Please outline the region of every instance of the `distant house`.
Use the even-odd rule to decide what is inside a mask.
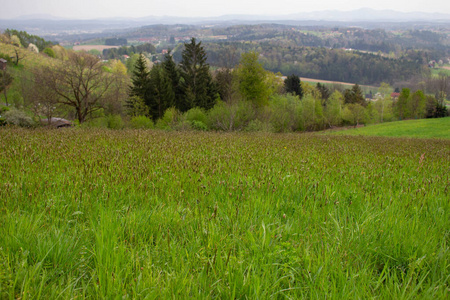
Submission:
[[[391,99],[396,100],[399,98],[400,94],[400,93],[393,92],[392,94],[391,92]]]
[[[131,57],[127,55],[123,55],[124,59],[126,60],[130,58]]]
[[[51,118],[49,123],[49,119],[42,119],[41,122],[42,125],[56,128],[69,127],[73,126],[72,122],[69,121],[62,118]]]
[[[7,65],[7,61],[5,59],[1,58],[0,59],[0,70],[5,70]]]

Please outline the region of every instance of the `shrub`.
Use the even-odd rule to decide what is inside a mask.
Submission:
[[[202,108],[196,107],[187,111],[184,115],[185,120],[192,122],[194,121],[198,121],[204,123],[202,124],[206,124],[208,119],[206,114],[204,110]]]
[[[275,95],[271,97],[270,102],[271,114],[270,119],[270,123],[273,128],[274,132],[286,132],[299,130],[301,128],[300,123],[301,110],[302,108],[300,100],[298,96],[288,95]]]
[[[19,47],[22,47],[19,37],[16,35],[12,35],[10,38],[12,44]]]
[[[156,122],[156,128],[168,130],[175,129],[176,125],[180,118],[180,114],[178,110],[176,108],[172,107],[168,109],[164,113],[163,117]]]
[[[245,131],[250,132],[256,132],[260,131],[263,132],[270,132],[274,131],[274,130],[271,124],[269,123],[262,122],[261,120],[257,119],[253,120],[251,120],[245,129]]]
[[[6,125],[6,121],[3,115],[5,115],[3,114],[10,110],[10,108],[5,106],[4,107],[0,107],[0,126],[2,126]]]
[[[131,118],[131,127],[137,129],[150,129],[154,128],[154,124],[152,120],[150,118],[143,116],[137,116]]]
[[[55,51],[51,48],[46,48],[43,50],[43,54],[44,53],[50,57],[52,58],[56,58],[56,56]]]
[[[80,127],[85,128],[107,128],[108,124],[107,119],[106,117],[98,117],[91,119],[81,124],[80,123]]]
[[[37,46],[31,43],[30,43],[27,48],[27,50],[28,50],[32,52],[39,53],[39,50]]]
[[[246,101],[241,101],[236,103],[230,104],[225,103],[220,101],[209,111],[208,118],[208,124],[210,128],[217,130],[231,131],[234,130],[241,130],[245,129],[251,120],[255,119],[256,114],[255,110],[250,102]]]
[[[193,129],[198,130],[204,131],[208,130],[208,126],[204,123],[202,121],[198,121],[194,120],[195,121],[191,121],[190,123]]]
[[[35,122],[23,111],[15,109],[11,109],[11,110],[5,112],[2,116],[7,125],[8,124],[15,125],[23,127],[31,127],[35,126]]]
[[[167,129],[171,129],[179,131],[188,131],[193,129],[192,124],[192,123],[186,120],[180,120],[171,126],[166,128]]]
[[[108,115],[106,118],[107,124],[107,128],[112,129],[121,129],[124,127],[124,123],[120,115]]]
[[[6,59],[5,60],[9,63],[11,63],[11,59],[10,55],[4,53],[0,53],[0,58]]]

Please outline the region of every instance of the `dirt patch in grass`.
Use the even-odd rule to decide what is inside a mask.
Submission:
[[[93,50],[103,51],[104,49],[119,48],[119,46],[115,46],[99,45],[76,45],[78,46],[74,46],[73,49],[75,51],[80,51],[84,50],[85,51]]]

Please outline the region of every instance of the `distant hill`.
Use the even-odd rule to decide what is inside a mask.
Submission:
[[[329,10],[310,12],[295,13],[286,15],[227,15],[216,17],[194,18],[170,16],[150,16],[139,18],[110,18],[86,20],[72,20],[60,18],[49,15],[29,15],[7,20],[0,20],[0,29],[12,28],[26,31],[33,34],[37,34],[42,36],[60,33],[70,34],[89,33],[101,32],[107,30],[116,30],[143,26],[148,25],[163,24],[167,25],[176,24],[193,24],[198,25],[205,24],[212,25],[249,24],[269,22],[274,23],[308,25],[316,26],[321,24],[325,26],[352,26],[379,27],[377,24],[389,22],[396,24],[404,22],[415,22],[410,26],[417,26],[423,23],[444,23],[450,25],[450,14],[442,13],[434,13],[412,12],[408,13],[389,10],[377,10],[366,8],[356,10],[346,11]]]

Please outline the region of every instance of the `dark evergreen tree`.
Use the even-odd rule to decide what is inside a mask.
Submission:
[[[141,53],[135,64],[135,67],[131,78],[132,84],[129,89],[128,94],[131,97],[136,96],[142,99],[146,102],[146,96],[149,85],[149,73],[146,62],[144,57]]]
[[[182,105],[184,97],[183,91],[180,82],[180,71],[178,67],[174,61],[172,56],[169,50],[169,53],[165,54],[164,58],[164,62],[162,64],[164,71],[168,78],[170,82],[172,90],[174,94],[174,101],[173,105],[179,110],[181,111],[183,107]]]
[[[230,103],[232,99],[233,93],[233,75],[231,69],[225,68],[221,68],[223,69],[218,70],[215,75],[215,79],[217,86],[218,92],[222,101],[228,102]]]
[[[365,98],[361,89],[359,85],[355,84],[351,89],[346,89],[344,93],[344,103],[349,104],[347,103],[359,104],[363,106],[367,106],[367,101],[366,103]]]
[[[300,98],[300,100],[303,96],[303,90],[301,86],[301,82],[299,76],[292,74],[287,77],[284,82],[286,92],[289,93],[291,93],[299,96]]]
[[[430,96],[426,96],[426,112],[425,117],[428,118],[437,118],[444,117],[448,116],[450,112],[449,112],[444,104],[439,103],[434,97]]]
[[[319,92],[321,96],[323,106],[326,103],[331,94],[330,91],[325,85],[318,82],[316,86],[316,87]]]
[[[133,117],[140,116],[147,116],[149,112],[149,107],[145,104],[144,100],[137,96],[133,96],[129,98],[125,101],[125,105],[126,111],[128,115]]]
[[[209,109],[213,107],[215,103],[216,93],[216,89],[209,71],[209,64],[206,63],[207,58],[206,53],[200,42],[198,44],[195,38],[192,38],[190,43],[185,43],[185,48],[182,53],[181,70],[181,74],[182,80],[181,85],[185,99],[178,106],[180,111],[186,111],[194,107],[200,107],[205,109]]]
[[[156,120],[162,117],[167,108],[174,106],[175,102],[175,96],[174,92],[172,88],[172,84],[165,71],[161,64],[153,67],[150,72],[150,83],[148,91],[146,104],[150,109],[150,114],[153,120]]]

